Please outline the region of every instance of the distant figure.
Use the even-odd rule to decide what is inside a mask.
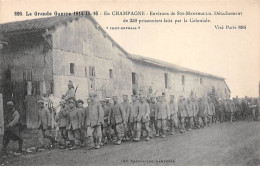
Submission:
[[[7,104],[7,116],[8,116],[5,120],[5,124],[8,124],[5,126],[5,130],[3,138],[3,144],[2,155],[6,155],[7,152],[6,151],[8,145],[10,141],[10,140],[17,141],[18,141],[18,147],[19,145],[18,153],[20,153],[22,152],[22,148],[23,140],[20,136],[20,130],[19,123],[20,117],[19,112],[15,109],[14,104],[12,101],[8,101]]]
[[[166,127],[167,122],[170,118],[170,112],[168,104],[165,102],[164,97],[165,96],[160,96],[159,99],[159,101],[157,105],[155,115],[155,119],[157,122],[157,126],[156,137],[159,137],[160,135],[160,130],[161,132],[161,137],[164,138],[165,138],[167,126]]]
[[[62,96],[62,99],[69,100],[67,99],[75,98],[75,90],[73,84],[73,83],[70,79],[68,85],[68,90],[65,95]]]

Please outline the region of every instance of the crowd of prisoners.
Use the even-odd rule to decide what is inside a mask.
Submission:
[[[238,120],[246,120],[255,119],[258,105],[257,99],[246,98],[220,99],[215,93],[210,93],[203,97],[198,98],[192,94],[186,98],[180,96],[176,99],[174,95],[170,95],[170,102],[166,101],[165,95],[148,97],[144,94],[132,95],[130,100],[127,95],[108,97],[98,101],[96,93],[90,93],[87,99],[87,106],[84,108],[84,100],[74,98],[76,94],[72,81],[68,82],[68,91],[62,97],[59,103],[59,111],[55,108],[46,106],[46,100],[42,99],[38,100],[38,119],[37,124],[39,145],[38,149],[43,149],[48,147],[73,150],[81,148],[92,149],[98,149],[107,144],[111,144],[120,145],[124,142],[132,141],[137,142],[144,140],[147,141],[154,137],[161,137],[161,138],[178,133],[184,133],[191,130],[205,128],[225,122],[231,123]],[[6,153],[6,148],[10,140],[18,141],[20,151],[22,151],[23,140],[20,134],[22,131],[19,127],[19,112],[16,110],[12,101],[7,103],[10,108],[10,120],[6,123],[3,144],[3,152]],[[55,137],[52,133],[52,114],[53,112],[56,128]],[[44,139],[50,139],[51,145],[45,145]],[[123,97],[123,103],[119,102],[119,97]]]

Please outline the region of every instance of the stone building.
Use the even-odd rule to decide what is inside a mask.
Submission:
[[[0,41],[1,45],[0,54],[0,93],[3,93],[3,98],[4,102],[10,99],[14,100],[21,110],[23,119],[26,119],[28,126],[32,128],[36,125],[36,120],[35,111],[37,107],[37,99],[42,96],[47,97],[52,94],[58,99],[66,92],[68,80],[72,80],[77,90],[76,97],[85,100],[87,99],[89,92],[96,92],[99,98],[110,97],[114,95],[122,96],[143,93],[147,95],[160,95],[164,94],[168,100],[170,95],[173,94],[177,97],[181,95],[186,97],[192,94],[198,97],[204,96],[213,91],[221,98],[230,97],[230,91],[226,83],[224,78],[186,68],[149,58],[130,54],[117,43],[106,32],[97,22],[92,16],[86,15],[82,16],[64,16],[43,18],[2,24],[0,26]]]

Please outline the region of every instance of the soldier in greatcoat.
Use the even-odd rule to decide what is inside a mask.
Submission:
[[[68,85],[68,89],[65,95],[62,96],[62,99],[67,100],[73,98],[75,98],[75,93],[76,95],[75,89],[73,85],[73,82],[70,80],[69,79]]]
[[[80,134],[81,124],[82,118],[81,120],[82,114],[80,113],[82,113],[77,107],[77,100],[74,98],[72,98],[68,100],[70,109],[69,114],[69,123],[67,127],[68,133],[68,138],[70,142],[70,148],[68,149],[73,150],[79,148],[80,144]]]
[[[185,108],[187,112],[187,118],[186,116],[188,123],[188,129],[189,131],[193,128],[194,124],[194,108],[193,104],[190,99],[191,98],[188,98],[186,104],[185,103]]]
[[[133,140],[139,141],[137,140],[139,139],[136,139],[141,137],[137,135],[141,133],[138,132],[137,125],[138,125],[137,118],[140,112],[140,106],[137,100],[138,100],[137,96],[136,95],[132,95],[132,101],[130,109],[129,124],[132,135]]]
[[[208,97],[209,111],[208,112],[209,126],[211,126],[213,121],[213,117],[215,116],[215,107],[213,101],[209,98]]]
[[[207,125],[207,120],[209,109],[209,105],[207,101],[207,98],[202,98],[202,99],[199,103],[199,114],[202,120],[202,124],[203,122],[202,126],[204,129]]]
[[[167,126],[166,127],[167,122],[170,118],[170,112],[169,107],[165,100],[164,101],[164,96],[160,96],[159,99],[159,103],[158,101],[157,106],[155,114],[155,119],[157,122],[157,126],[156,137],[158,137],[161,132],[161,137],[164,138],[165,138]]]
[[[130,131],[129,127],[129,123],[130,107],[130,103],[128,101],[128,95],[123,95],[123,101],[122,105],[126,114],[126,120],[125,118],[126,122],[124,136],[123,140],[125,141],[129,141]]]
[[[106,104],[107,100],[105,99],[104,98],[101,102],[102,108],[103,108],[104,116],[104,123],[102,125],[102,137],[103,141],[102,144],[106,144],[109,140],[109,142],[111,141],[110,128],[111,111],[111,110]]]
[[[124,135],[124,131],[126,123],[126,114],[122,105],[118,102],[118,98],[117,96],[113,96],[114,105],[112,106],[111,117],[111,123],[114,128],[115,133],[117,137],[116,145],[120,145],[123,137]]]
[[[7,115],[4,120],[5,120],[5,129],[3,137],[3,144],[2,155],[6,155],[7,152],[6,151],[8,145],[10,141],[10,140],[17,141],[18,141],[18,147],[19,145],[18,153],[20,153],[22,152],[22,148],[23,140],[21,137],[21,132],[19,124],[20,119],[20,115],[19,113],[14,106],[14,104],[12,101],[8,101],[7,104]]]
[[[55,120],[57,123],[57,127],[59,128],[60,140],[60,148],[62,149],[66,148],[66,142],[68,138],[67,128],[66,130],[66,128],[69,123],[69,113],[70,109],[68,105],[65,100],[61,100],[60,102],[60,106],[61,106],[60,110],[57,114],[55,118]]]
[[[175,102],[174,99],[175,98],[173,94],[172,96],[171,94],[170,99],[169,107],[170,115],[171,131],[172,136],[174,134],[174,130],[178,128],[178,116],[177,118],[178,107]]]
[[[55,140],[51,135],[51,116],[50,112],[46,106],[45,108],[44,101],[45,100],[39,100],[38,102],[39,106],[38,113],[37,111],[38,117],[37,126],[38,130],[40,146],[39,148],[44,148],[44,138],[48,138],[51,142],[51,146],[53,146],[55,142]]]
[[[185,99],[182,97],[180,97],[180,100],[178,104],[178,110],[181,120],[181,133],[185,132],[185,119],[188,115],[185,107]]]
[[[157,124],[155,118],[156,107],[157,105],[156,100],[154,96],[153,97],[152,95],[151,100],[149,104],[150,108],[150,127],[152,131],[154,127],[155,131],[157,131]]]
[[[96,148],[94,149],[99,149],[102,141],[102,133],[101,126],[104,122],[104,112],[100,103],[96,102],[96,94],[94,93],[92,93],[89,95],[91,102],[86,109],[86,120],[85,124],[87,127],[87,138],[89,143],[88,148],[89,149]],[[96,142],[94,146],[94,143],[94,132],[96,135]]]
[[[147,134],[146,138],[146,141],[149,141],[150,137],[152,137],[151,134],[151,130],[149,126],[150,122],[150,110],[149,105],[146,101],[146,97],[142,95],[141,95],[140,99],[139,108],[139,113],[137,117],[137,134],[138,132],[137,136],[138,136],[136,140],[134,141],[139,141],[140,139],[139,135],[140,136],[142,125],[144,130],[144,132],[145,130]]]
[[[199,110],[199,105],[197,99],[194,97],[193,96],[191,100],[192,102],[194,112],[193,116],[194,120],[194,123],[195,127],[200,128],[200,122],[201,120],[198,114]]]

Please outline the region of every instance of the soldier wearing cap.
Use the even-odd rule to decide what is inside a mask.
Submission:
[[[199,105],[197,99],[194,97],[191,98],[191,99],[194,112],[193,116],[194,120],[194,125],[198,128],[200,128],[200,120],[201,122],[199,115],[198,116],[199,109]]]
[[[114,128],[116,136],[117,136],[117,140],[116,144],[119,145],[121,144],[122,139],[124,135],[124,131],[126,122],[126,114],[122,105],[123,104],[118,103],[118,98],[117,96],[113,96],[114,105],[112,106],[111,117],[111,123]]]
[[[130,103],[128,101],[128,95],[123,95],[123,101],[122,105],[126,114],[126,123],[125,127],[124,136],[123,140],[128,141],[129,139],[130,134],[129,131],[130,133],[129,124],[130,108]]]
[[[136,95],[132,95],[131,97],[132,99],[132,103],[130,104],[129,123],[130,136],[132,139],[136,139],[137,135],[137,117],[139,113],[139,103],[137,101],[137,97]]]
[[[178,111],[180,115],[181,121],[181,131],[182,133],[185,132],[185,126],[184,128],[185,119],[188,115],[186,110],[185,103],[185,98],[181,97],[180,96],[180,100],[178,104]]]
[[[156,99],[153,95],[151,98],[150,104],[149,102],[150,110],[150,125],[151,131],[154,127],[157,132],[157,124],[155,119],[156,105],[157,107]]]
[[[68,133],[68,138],[70,142],[69,150],[73,150],[79,147],[80,145],[80,134],[81,124],[82,118],[81,120],[82,115],[80,110],[76,107],[77,105],[77,100],[74,98],[72,98],[68,100],[70,109],[69,116],[69,123],[67,127]]]
[[[66,100],[73,98],[75,98],[75,90],[73,84],[74,83],[70,80],[69,79],[68,86],[68,90],[65,95],[62,96],[63,99]]]
[[[199,114],[201,118],[203,123],[202,126],[203,128],[207,126],[207,121],[208,113],[210,110],[209,105],[207,101],[207,98],[204,97],[199,104]]]
[[[84,101],[80,99],[78,99],[77,103],[77,107],[81,113],[80,112],[81,116],[80,118],[81,120],[80,124],[81,123],[80,133],[80,137],[81,147],[85,147],[85,135],[83,134],[85,134],[84,130],[85,116],[84,110],[85,112],[85,108],[83,107]]]
[[[157,122],[157,126],[156,137],[158,137],[160,133],[161,130],[161,137],[164,138],[165,138],[166,130],[167,128],[166,123],[167,125],[167,120],[171,119],[170,118],[170,112],[168,104],[165,101],[164,96],[160,96],[159,99],[159,103],[158,101],[157,106],[155,114],[155,119]]]
[[[170,95],[170,101],[169,105],[170,115],[171,131],[172,136],[174,134],[174,130],[178,128],[178,118],[177,116],[178,108],[174,101],[174,97],[175,99],[174,95]]]
[[[150,121],[150,110],[149,105],[146,101],[146,100],[145,96],[141,95],[140,99],[139,108],[139,113],[136,119],[136,132],[137,130],[136,139],[135,137],[134,141],[140,141],[141,132],[141,128],[143,125],[145,132],[146,130],[147,135],[146,137],[146,141],[150,141],[149,140],[151,136],[151,131],[149,127]]]
[[[51,116],[50,112],[47,107],[45,107],[44,103],[44,99],[43,101],[42,99],[38,101],[39,106],[38,111],[38,122],[37,124],[39,137],[40,147],[38,148],[44,148],[44,138],[48,138],[51,142],[53,147],[55,141],[53,137],[51,135]]]
[[[61,100],[60,102],[60,106],[61,106],[60,110],[57,114],[55,118],[56,123],[57,121],[57,126],[59,129],[60,137],[61,135],[60,142],[60,148],[62,149],[66,148],[66,140],[68,139],[67,134],[67,130],[66,128],[69,123],[69,113],[70,109],[68,105],[67,105],[65,100]]]
[[[213,118],[214,115],[215,117],[215,107],[211,99],[209,97],[208,99],[209,109],[208,116],[209,122],[209,126],[213,125],[212,124]]]
[[[102,124],[102,128],[103,138],[102,136],[103,141],[102,145],[108,142],[108,141],[110,142],[111,141],[110,128],[110,124],[111,110],[106,104],[107,100],[105,99],[104,98],[101,102],[102,108],[103,108],[104,116],[104,123]]]
[[[22,148],[23,140],[20,135],[21,130],[20,129],[19,123],[20,119],[20,115],[18,111],[15,109],[14,104],[12,101],[8,101],[7,104],[7,111],[9,112],[5,118],[5,124],[6,124],[4,133],[3,138],[3,144],[2,155],[4,155],[6,154],[6,150],[8,145],[10,141],[10,140],[17,141],[18,141],[18,144],[19,148],[18,152],[22,152]]]
[[[187,119],[189,124],[188,125],[189,129],[188,127],[189,132],[193,127],[194,125],[194,118],[193,120],[194,114],[194,107],[190,99],[191,98],[188,98],[186,103],[185,106],[187,113],[187,117],[186,117]]]
[[[85,124],[87,127],[87,138],[89,143],[88,148],[89,149],[95,148],[98,149],[100,148],[102,139],[102,133],[101,126],[104,122],[104,112],[100,103],[96,102],[96,96],[98,96],[94,93],[90,93],[89,96],[91,101],[87,108],[86,109],[86,120]],[[94,133],[96,133],[96,142],[94,145]]]

